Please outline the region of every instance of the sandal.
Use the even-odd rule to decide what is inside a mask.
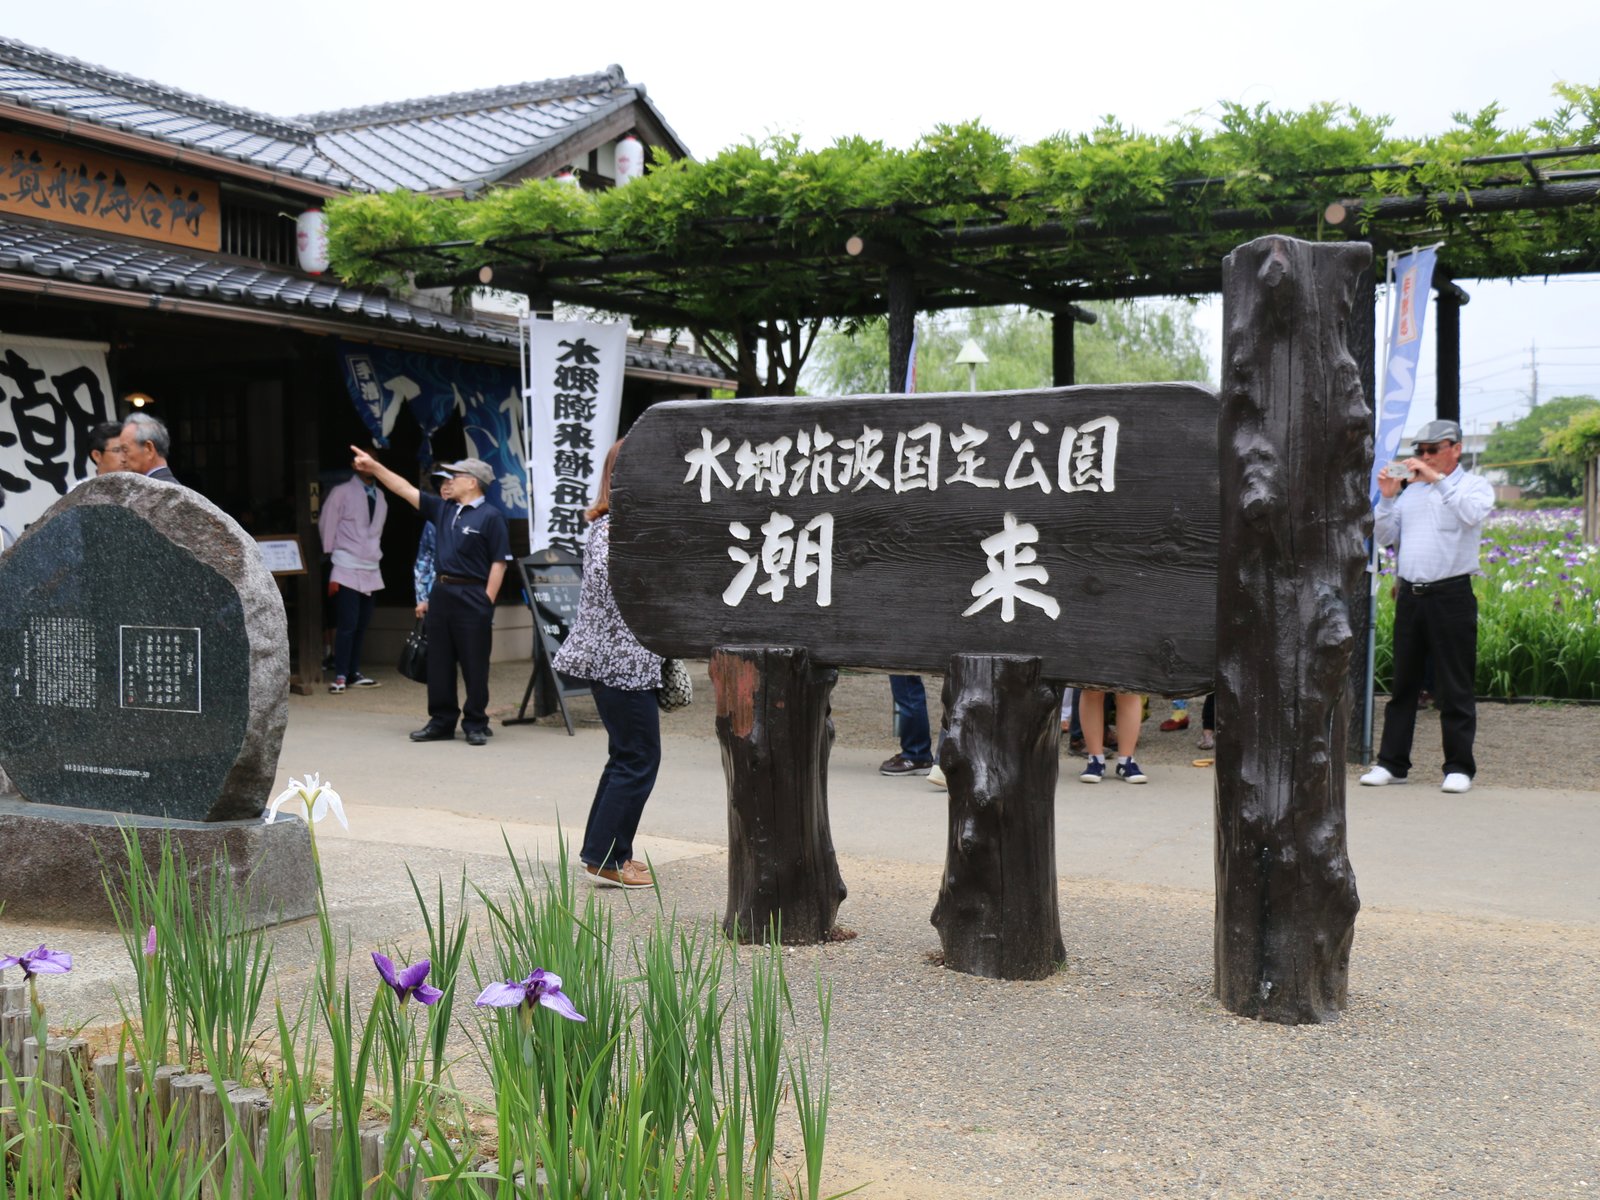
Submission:
[[[1205,731],[1197,743],[1198,748],[1204,750],[1215,750],[1215,737],[1213,731]]]

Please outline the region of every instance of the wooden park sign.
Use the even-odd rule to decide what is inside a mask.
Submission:
[[[635,425],[618,459],[613,486],[612,578],[625,619],[653,650],[671,656],[705,656],[722,644],[804,645],[814,660],[836,666],[944,673],[954,652],[1038,656],[1050,681],[1191,696],[1209,689],[1213,675],[1217,532],[1216,395],[1197,384],[1146,384],[1003,393],[852,397],[847,399],[677,402],[652,406]]]
[[[828,696],[840,666],[945,672],[945,735],[939,757],[949,785],[949,844],[935,913],[947,967],[1008,979],[1043,978],[1063,960],[1053,842],[1062,684],[1179,696],[1217,689],[1220,730],[1216,780],[1215,994],[1232,1012],[1285,1023],[1331,1020],[1343,1008],[1357,896],[1346,851],[1343,772],[1354,609],[1362,598],[1371,418],[1349,342],[1353,306],[1370,276],[1370,247],[1312,244],[1274,236],[1239,247],[1224,263],[1225,364],[1221,397],[1200,386],[1152,384],[992,394],[671,403],[650,408],[630,433],[614,468],[610,573],[624,619],[647,647],[667,656],[709,655],[729,794],[729,931],[755,937],[775,923],[790,942],[826,938],[845,894],[827,825]]]

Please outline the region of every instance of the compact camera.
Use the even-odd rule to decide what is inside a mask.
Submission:
[[[1384,476],[1391,479],[1406,481],[1413,481],[1416,476],[1401,462],[1394,462],[1387,465],[1383,471]]]

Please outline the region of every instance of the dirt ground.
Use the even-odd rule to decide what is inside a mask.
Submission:
[[[1479,781],[1488,786],[1592,786],[1600,777],[1600,705],[1514,704],[1487,701],[1479,703],[1476,748]],[[837,746],[878,746],[888,758],[899,749],[892,731],[892,706],[887,676],[875,673],[842,672],[831,698]],[[1158,725],[1172,714],[1169,701],[1153,697],[1137,746],[1137,758],[1146,767],[1188,766],[1209,755],[1197,748],[1201,700],[1191,701],[1189,730],[1161,733]],[[344,705],[355,695],[363,707],[390,712],[416,712],[419,727],[425,720],[424,689],[387,668],[371,668],[383,687],[335,697],[321,691],[311,698],[315,704]],[[692,707],[661,718],[664,735],[714,739],[713,697],[705,662],[689,662],[697,696]],[[528,681],[529,662],[496,663],[492,672],[490,713],[496,722],[515,713]],[[1427,710],[1420,714],[1414,744],[1416,770],[1430,773],[1437,764],[1439,741],[1437,714]],[[942,676],[925,676],[931,723],[936,735],[941,715]],[[599,723],[591,701],[578,697],[569,702],[574,721]],[[1374,743],[1381,734],[1385,699],[1380,696],[1375,704]],[[559,725],[559,714],[543,719]]]
[[[1600,705],[1479,703],[1476,756],[1479,780],[1489,786],[1590,786],[1600,775]],[[892,731],[892,707],[887,677],[876,674],[843,673],[831,697],[838,745],[880,746],[888,757],[899,749]],[[1185,766],[1210,755],[1199,749],[1201,699],[1191,701],[1189,730],[1161,733],[1158,725],[1172,715],[1170,701],[1153,697],[1135,752],[1144,766]],[[663,731],[683,736],[713,737],[714,728],[699,705],[713,702],[704,663],[690,663],[696,682],[696,703],[690,709],[664,716]],[[1418,772],[1432,772],[1440,746],[1437,714],[1427,709],[1419,717],[1414,743],[1414,758]],[[942,676],[926,676],[931,722],[936,734],[941,714]],[[1376,701],[1374,745],[1381,734],[1385,698]],[[1560,778],[1538,779],[1538,772],[1558,771]],[[593,707],[582,701],[589,716]]]

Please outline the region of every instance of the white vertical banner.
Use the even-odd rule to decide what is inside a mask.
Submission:
[[[605,456],[617,437],[628,331],[628,325],[536,320],[526,320],[528,353],[526,387],[531,550],[554,548],[578,555],[582,541],[583,513],[596,499]]]
[[[95,424],[114,420],[115,409],[107,373],[106,344],[0,334],[0,550],[4,549],[75,484],[95,471],[88,455],[88,438]]]

